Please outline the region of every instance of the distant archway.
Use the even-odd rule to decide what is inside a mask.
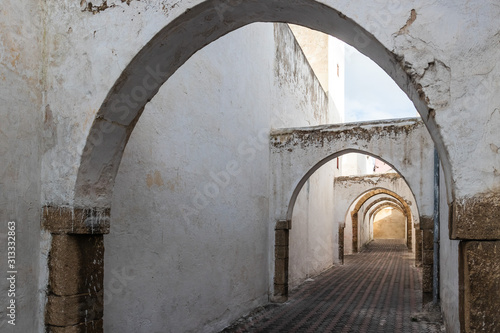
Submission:
[[[406,245],[411,251],[412,247],[412,224],[413,220],[412,218],[411,210],[407,202],[400,196],[396,193],[387,189],[379,188],[370,191],[362,195],[355,200],[356,203],[354,207],[351,211],[352,227],[352,249],[353,253],[358,252],[359,248],[358,235],[358,213],[361,208],[368,200],[374,196],[381,194],[385,194],[395,198],[396,200],[400,202],[403,207],[406,216],[411,217],[407,221],[407,238]]]
[[[377,155],[365,151],[359,150],[347,149],[342,151],[335,153],[327,157],[320,161],[315,165],[304,175],[295,188],[289,202],[287,210],[286,220],[291,222],[293,213],[293,209],[299,193],[304,185],[313,173],[317,171],[321,167],[330,161],[336,158],[349,153],[356,153],[365,155],[373,157],[385,163],[390,166],[393,170],[397,171],[400,175],[404,175],[404,171],[402,174],[395,166],[385,159]],[[389,193],[395,193],[387,189],[388,192],[380,192],[372,195],[383,193],[393,196],[393,195]],[[403,176],[402,178],[411,191],[411,187],[407,180]],[[400,197],[396,194],[393,198],[400,199],[404,202],[404,199]],[[358,196],[353,202],[354,202],[360,198]]]
[[[392,208],[392,210],[401,213],[405,220],[402,223],[404,229],[402,230],[403,236],[398,238],[405,238],[407,225],[406,222],[408,219],[408,217],[400,206],[391,202],[383,202],[376,205],[378,206],[373,207],[373,211],[368,214],[368,220],[372,228],[373,234],[373,239],[376,239],[376,227],[375,229],[376,223],[376,219],[377,215],[388,208]],[[379,232],[383,230],[379,229]],[[399,237],[394,237],[397,238]]]
[[[370,217],[374,215],[374,210],[372,211],[369,210],[372,208],[376,205],[382,202],[383,203],[392,203],[398,206],[402,211],[404,214],[404,208],[401,202],[400,202],[392,197],[384,197],[375,200],[367,206],[366,210],[369,214],[369,218]],[[374,207],[376,208],[378,208],[379,207]]]

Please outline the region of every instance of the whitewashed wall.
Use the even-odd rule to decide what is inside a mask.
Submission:
[[[442,169],[440,169],[440,251],[440,303],[442,308],[442,312],[447,332],[451,333],[460,331],[459,318],[459,272],[458,268],[459,264],[459,241],[455,240],[450,240],[448,236],[449,232],[448,224],[449,218],[449,207],[446,200],[446,189]]]
[[[35,330],[44,315],[37,313],[45,299],[42,289],[41,302],[36,302],[39,280],[45,277],[46,261],[38,262],[45,243],[39,229],[39,209],[46,204],[71,205],[81,153],[96,113],[113,84],[133,57],[159,30],[203,0],[159,1],[107,1],[107,8],[97,10],[103,1],[96,1],[91,11],[86,10],[87,1],[52,0],[43,2],[20,0],[7,0],[2,2],[0,26],[0,99],[1,103],[0,144],[1,200],[1,224],[12,218],[17,221],[22,232],[18,249],[24,274],[19,276],[23,286],[20,301],[23,317],[16,329],[29,332]],[[498,196],[500,180],[497,168],[500,162],[497,129],[500,123],[499,96],[500,68],[497,64],[500,52],[497,43],[499,10],[496,0],[472,3],[464,0],[453,2],[402,2],[390,7],[386,2],[338,1],[319,1],[334,7],[369,31],[384,46],[398,55],[412,79],[421,85],[429,107],[434,110],[429,115],[432,132],[444,141],[438,150],[446,159],[448,202],[482,194]],[[335,17],[319,18],[298,11],[288,16],[305,23],[319,22],[332,34],[336,30],[324,24]],[[391,62],[386,53],[372,55],[381,65]],[[399,78],[392,72],[401,85],[410,84],[409,77]],[[459,256],[454,245],[449,248],[452,256]],[[414,21],[408,19],[413,9],[417,15]],[[455,265],[448,270],[450,276],[456,273]],[[413,99],[418,104],[418,94],[413,94]],[[5,302],[4,295],[0,295],[0,302]]]
[[[271,127],[286,124],[298,126],[323,123],[328,119],[326,97],[289,30],[286,25],[254,24],[230,34],[211,44],[196,54],[163,86],[160,92],[148,106],[134,131],[125,151],[115,186],[112,212],[111,233],[105,237],[105,330],[111,332],[210,332],[219,330],[251,309],[268,301],[268,256],[272,251],[268,246],[268,181],[269,159],[268,135]],[[319,199],[325,192],[331,196],[333,179],[327,171],[331,186],[322,191],[319,177],[312,181],[316,189],[305,201],[315,212],[306,218],[320,218],[322,214],[333,215]],[[129,278],[120,289],[116,275],[124,270]],[[317,205],[325,210],[319,211]]]
[[[47,150],[52,140],[51,111],[44,108],[42,91],[45,77],[42,70],[45,62],[42,52],[42,42],[43,36],[40,34],[43,18],[40,2],[26,0],[14,1],[2,1],[0,8],[0,269],[1,273],[0,286],[0,332],[36,332],[43,321],[44,290],[39,292],[39,285],[45,285],[45,281],[39,281],[40,271],[45,269],[46,265],[40,267],[40,259],[47,251],[46,244],[40,236],[40,164],[42,152]],[[8,237],[8,225],[10,221],[15,222],[15,251],[9,250],[15,253],[14,269],[7,266],[8,254]],[[7,271],[18,271],[15,275],[15,288],[12,289],[7,277]],[[7,317],[11,300],[15,301],[15,316]],[[13,320],[15,326],[7,322]]]
[[[336,159],[323,166],[312,175],[301,190],[294,207],[292,219],[292,227],[289,233],[289,287],[293,288],[302,283],[306,279],[314,276],[331,267],[334,263],[335,247],[338,246],[336,223],[334,223],[334,210],[333,179],[338,172],[336,168]]]

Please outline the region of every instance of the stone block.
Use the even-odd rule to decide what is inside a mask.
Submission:
[[[422,264],[425,265],[433,265],[434,260],[433,260],[434,255],[434,251],[430,250],[424,250],[423,253],[422,260]]]
[[[63,296],[49,295],[46,307],[46,313],[45,322],[47,325],[58,326],[72,326],[80,323],[91,322],[97,320],[102,319],[103,315],[103,291],[91,294],[83,294],[71,296]]]
[[[96,292],[102,290],[103,283],[104,247],[102,235],[53,235],[49,259],[49,289],[50,293],[60,296],[66,296],[89,293],[89,290]]]
[[[471,241],[467,242],[461,242],[460,247],[461,261],[460,265],[461,269],[460,283],[461,301],[461,325],[465,328],[465,332],[498,332],[500,327],[500,241]]]
[[[422,231],[422,243],[423,249],[424,251],[429,250],[433,250],[434,248],[434,235],[433,230],[429,230],[427,229]]]
[[[276,224],[275,230],[289,230],[291,225],[290,221],[286,220],[278,220]]]
[[[452,239],[475,240],[500,240],[500,194],[496,193],[485,194],[477,195],[473,197],[457,199],[451,204],[451,211],[450,236]]]
[[[422,230],[433,230],[434,228],[434,221],[433,217],[425,216],[421,216],[419,217],[420,221],[419,222],[421,231]]]
[[[289,244],[289,231],[287,230],[276,230],[275,233],[275,245],[278,246],[288,246]]]
[[[344,227],[342,226],[340,227],[339,227],[338,246],[339,259],[342,265],[343,263],[344,265]]]
[[[289,247],[287,246],[275,246],[275,259],[285,259],[289,257]]]
[[[79,325],[61,327],[55,326],[49,326],[51,325],[46,326],[46,332],[49,333],[103,333],[103,320],[102,319],[94,321],[78,324]]]
[[[419,268],[422,264],[423,253],[422,244],[422,230],[416,229],[415,232],[415,238],[416,236],[415,245],[415,265]]]
[[[110,229],[110,208],[81,208],[65,207],[45,206],[42,210],[42,228],[43,228],[53,234],[108,234]]]
[[[433,266],[431,265],[423,265],[422,268],[422,292],[427,293],[432,293],[433,289]]]
[[[288,284],[274,284],[274,291],[275,301],[280,301],[275,298],[278,296],[284,296],[286,301],[286,298],[288,294]]]
[[[277,284],[284,284],[288,283],[288,259],[276,259],[275,262],[275,270],[274,283]]]

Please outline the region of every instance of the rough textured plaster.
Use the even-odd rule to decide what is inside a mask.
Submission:
[[[272,199],[272,209],[275,219],[282,219],[290,216],[292,205],[305,179],[323,163],[344,153],[356,151],[373,155],[389,163],[400,172],[410,187],[422,214],[431,215],[433,210],[432,196],[433,190],[432,183],[427,180],[432,176],[433,164],[433,156],[432,143],[422,123],[414,119],[406,119],[395,122],[384,121],[322,126],[307,128],[297,128],[276,130],[272,133],[271,140],[272,189],[275,194]]]
[[[113,84],[140,49],[163,27],[175,18],[202,1],[133,1],[129,4],[110,0],[107,6],[116,5],[96,14],[82,10],[80,3],[67,0],[42,2],[40,8],[29,1],[8,1],[2,6],[0,68],[2,111],[0,150],[2,167],[2,223],[11,218],[24,222],[26,240],[20,252],[27,254],[39,245],[39,207],[46,204],[71,204],[81,155],[95,115]],[[430,113],[429,130],[444,141],[438,147],[445,167],[448,190],[447,200],[469,198],[479,195],[497,195],[500,185],[497,129],[500,125],[499,104],[500,68],[497,63],[500,56],[498,24],[500,9],[496,0],[470,2],[465,0],[441,2],[429,0],[397,3],[333,0],[324,2],[343,13],[340,18],[350,18],[368,31],[388,50],[392,51],[412,77],[434,111]],[[378,48],[372,48],[361,33],[356,47],[373,50],[370,56],[387,70],[410,96],[425,118],[427,112],[410,80],[389,64],[394,61]],[[325,27],[332,16],[317,17],[309,11],[300,10],[285,16],[310,25]],[[356,40],[341,28],[331,32],[351,42]],[[29,259],[28,270],[37,271],[34,256],[26,255]],[[28,315],[26,331],[31,331],[35,316]],[[37,280],[27,276],[26,287],[31,290],[37,289],[27,282]],[[39,72],[43,79],[44,87],[37,86]],[[406,24],[414,11],[416,16],[410,26]],[[37,169],[41,159],[42,163],[41,182]],[[40,12],[46,14],[46,20],[39,19]],[[38,202],[40,182],[42,203]],[[44,154],[40,156],[39,143]],[[30,298],[25,303],[34,304]],[[39,45],[43,39],[44,49]]]
[[[310,178],[299,194],[294,209],[292,220],[293,227],[289,233],[289,288],[292,289],[308,278],[312,277],[331,267],[333,263],[337,262],[334,249],[338,248],[338,228],[334,220],[334,194],[333,183],[336,167],[335,160],[318,169]]]
[[[42,49],[43,13],[41,3],[30,1],[8,1],[2,1],[0,12],[0,190],[0,270],[2,274],[0,281],[0,332],[37,332],[43,320],[40,315],[43,311],[45,297],[43,281],[39,287],[39,279],[43,280],[44,271],[38,267],[44,264],[40,241],[40,159],[43,136],[42,129],[43,125],[42,92],[43,81],[42,68]],[[16,222],[16,291],[15,295],[16,315],[15,326],[8,324],[7,309],[10,299],[8,295],[9,287],[6,274],[7,270],[7,224],[10,220]]]
[[[451,333],[460,331],[459,316],[459,273],[458,269],[459,253],[459,241],[448,239],[449,231],[449,207],[446,200],[446,194],[443,192],[445,184],[442,177],[440,179],[440,267],[440,301],[444,320],[447,332]],[[441,176],[443,175],[441,169]]]
[[[410,96],[426,120],[429,129],[435,138],[440,137],[444,140],[437,145],[446,170],[449,201],[453,190],[457,190],[458,197],[469,197],[477,193],[485,193],[497,190],[500,184],[495,171],[499,156],[491,154],[492,136],[500,121],[494,112],[498,107],[500,97],[494,93],[498,88],[499,70],[494,59],[498,59],[500,50],[494,46],[500,37],[496,26],[487,22],[494,22],[500,10],[493,0],[474,5],[474,15],[470,15],[471,5],[465,2],[449,3],[428,2],[391,4],[379,3],[362,4],[350,1],[331,2],[326,1],[342,13],[341,18],[350,17],[376,37],[387,49],[392,51],[410,77],[405,77],[396,68],[390,68],[391,58],[379,49],[368,48],[366,44],[372,44],[371,39],[361,34],[351,35],[341,29],[336,30],[342,39],[346,39],[367,53],[387,70]],[[85,135],[89,122],[113,81],[136,52],[159,28],[200,1],[177,1],[160,5],[155,2],[132,2],[128,5],[122,3],[95,15],[75,10],[79,6],[64,2],[57,7],[53,1],[46,4],[52,19],[48,33],[49,40],[55,42],[64,35],[73,34],[66,43],[51,43],[49,54],[58,60],[54,64],[67,65],[64,72],[70,80],[73,72],[77,74],[79,84],[98,82],[106,89],[83,89],[83,91],[99,92],[99,96],[91,98],[93,106],[87,103],[75,103],[82,112],[80,120],[74,119],[70,123],[86,123],[82,135],[66,132],[63,140],[73,139],[79,149],[83,149],[83,142],[78,143]],[[43,185],[54,194],[47,194],[47,202],[72,201],[72,185],[51,187],[49,179],[74,181],[70,168],[60,169],[66,177],[51,177],[48,173]],[[79,75],[83,68],[79,66],[69,68],[71,54],[87,49],[99,50],[91,54],[82,54],[92,60],[92,72],[102,74],[108,80],[91,80]],[[312,18],[318,13],[312,11],[315,7],[313,0],[300,9],[301,18],[295,17],[289,12],[282,10],[283,17],[330,32],[322,17]],[[62,142],[61,149],[46,157],[46,161],[74,156],[75,152]],[[130,42],[117,44],[132,34],[127,31],[140,31]],[[79,92],[65,95],[74,97],[66,100],[83,102]],[[111,27],[120,23],[120,36],[110,34]],[[464,167],[460,162],[469,157],[478,162]],[[103,31],[98,23],[107,19],[107,31]],[[120,64],[112,59],[123,59],[120,66],[106,66],[110,63]],[[106,48],[85,47],[97,44],[107,44]],[[484,182],[476,182],[478,172],[485,178]],[[433,109],[428,118],[425,102]],[[71,110],[58,105],[52,109]],[[226,7],[221,6],[218,13],[225,13]],[[51,77],[57,77],[58,72],[51,70]],[[474,131],[484,127],[488,128],[486,132]],[[165,13],[162,7],[173,8]],[[67,86],[61,86],[62,91],[69,90]],[[471,107],[482,112],[471,112]],[[352,24],[346,18],[345,25]],[[271,19],[267,15],[261,19]],[[53,96],[49,90],[48,96]]]
[[[405,78],[405,74],[400,73],[396,75],[398,66],[391,69],[391,59],[383,58],[389,56],[386,54],[384,55],[383,47],[381,48],[373,41],[370,48],[367,48],[362,42],[357,39],[364,38],[366,43],[369,39],[369,37],[364,35],[361,36],[357,35],[353,35],[353,31],[348,29],[355,27],[352,22],[348,20],[344,15],[340,15],[340,19],[342,19],[347,28],[342,31],[342,29],[336,29],[337,33],[340,34],[343,39],[352,39],[351,42],[355,44],[365,52],[373,52],[372,57],[382,65],[386,70],[391,71],[395,70],[396,72],[391,73],[395,75],[395,79],[401,84],[408,82],[408,77]],[[235,17],[239,16],[238,9],[244,10],[246,15],[245,18],[251,20],[252,18],[251,12],[249,10],[253,9],[252,6],[259,6],[260,4],[250,1],[243,3],[239,2],[235,3],[241,7],[234,9],[230,6],[226,4],[219,7],[215,7],[216,15],[206,16],[213,20],[213,22],[218,21],[214,18],[221,16],[218,14],[225,15],[229,15]],[[328,31],[327,27],[321,27],[322,20],[324,19],[322,16],[320,21],[319,17],[315,17],[316,21],[311,19],[314,15],[313,13],[315,10],[319,10],[321,6],[315,8],[314,2],[307,3],[307,2],[302,3],[298,2],[297,5],[303,15],[301,19],[304,20],[303,24],[310,25],[319,28],[324,28]],[[276,20],[279,15],[283,15],[283,19],[287,19],[293,21],[296,19],[290,14],[293,12],[282,11],[271,14],[271,11],[278,9],[270,3],[268,7],[264,7],[269,11],[269,16],[263,16],[259,19],[266,20],[273,16],[272,15],[276,15]],[[209,37],[205,37],[208,42],[213,38],[217,38],[217,35],[222,32],[215,30],[213,35]],[[410,91],[409,92],[411,96],[418,105],[419,100],[417,94]],[[235,18],[234,23],[230,25],[230,28],[235,28],[239,26]],[[338,24],[337,28],[343,25],[339,22],[328,21],[332,24]],[[326,15],[327,11],[325,11],[326,7],[323,7],[324,11],[319,11],[315,14],[321,13]],[[190,11],[194,13],[193,15],[197,14],[199,10],[203,10],[201,7],[196,9],[196,14],[194,10]],[[131,66],[130,71],[132,74],[134,71],[132,67]],[[189,48],[185,48],[185,52],[189,52]],[[111,101],[106,105],[114,105]],[[132,82],[132,77],[126,82]],[[82,178],[82,181],[86,181],[86,178]],[[332,13],[334,18],[335,16],[334,11]],[[105,13],[109,13],[108,9]],[[154,65],[154,61],[150,63]],[[130,85],[129,83],[122,83]],[[434,131],[431,133],[436,134]],[[183,60],[180,60],[182,64]],[[420,107],[421,110],[422,112],[422,107]],[[355,37],[360,37],[356,39]],[[328,22],[326,19],[325,22]],[[208,23],[207,30],[209,25]],[[105,200],[104,198],[101,199]]]
[[[310,75],[310,69],[286,25],[257,24],[245,27],[222,38],[196,54],[165,84],[146,109],[126,148],[114,191],[110,234],[105,237],[105,329],[109,331],[134,331],[207,332],[218,331],[240,316],[267,302],[274,271],[269,269],[268,257],[274,253],[268,237],[274,237],[274,231],[268,234],[268,183],[269,157],[268,134],[272,126],[284,124],[319,124],[328,121],[327,104],[318,81]],[[317,193],[311,197],[309,203],[313,209],[322,193],[316,179]],[[120,284],[119,276],[124,269],[128,278]],[[304,93],[316,90],[318,95]],[[123,312],[132,314],[124,319]]]

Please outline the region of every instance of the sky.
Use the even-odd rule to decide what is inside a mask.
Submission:
[[[398,118],[417,117],[417,112],[412,103],[406,95],[388,75],[377,65],[372,60],[358,52],[356,49],[346,44],[345,55],[345,121],[348,122]]]

